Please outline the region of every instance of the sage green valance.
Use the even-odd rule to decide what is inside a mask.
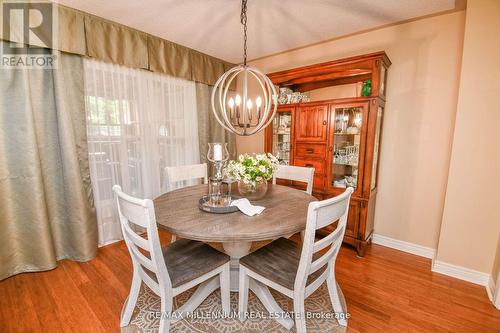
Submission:
[[[214,85],[217,79],[228,69],[235,65],[222,60],[178,44],[156,37],[135,29],[102,18],[97,16],[60,5],[55,4],[58,15],[58,33],[56,46],[58,50],[66,52],[95,58],[107,62],[135,68],[144,69],[210,85]],[[11,41],[10,36],[1,35],[1,39]]]
[[[86,15],[84,20],[86,47],[88,56],[108,62],[135,68],[148,69],[148,51],[147,34],[124,26],[100,19],[98,17]]]
[[[183,46],[157,37],[149,36],[148,39],[148,50],[149,68],[151,71],[164,73],[170,75],[190,80],[192,80],[192,66],[191,59],[189,55],[191,50]]]

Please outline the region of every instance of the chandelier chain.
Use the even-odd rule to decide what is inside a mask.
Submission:
[[[241,6],[240,21],[243,27],[244,39],[244,59],[243,64],[233,67],[220,76],[214,85],[211,96],[211,106],[213,114],[220,125],[226,130],[237,135],[248,136],[255,134],[259,132],[271,124],[275,116],[277,108],[277,103],[275,102],[276,89],[272,81],[267,76],[257,69],[247,65],[247,4],[248,0],[241,0]],[[255,100],[255,108],[252,110],[252,100],[248,95],[248,84],[249,76],[253,77],[261,91]],[[241,74],[243,77],[242,87],[243,93],[243,98],[238,94],[234,95],[230,90],[231,85]]]
[[[241,24],[243,25],[244,29],[244,62],[243,62],[246,67],[247,63],[247,0],[242,0],[242,4],[240,18]]]

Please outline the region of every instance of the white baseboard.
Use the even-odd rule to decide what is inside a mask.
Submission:
[[[432,248],[427,247],[416,244],[403,241],[384,236],[377,234],[373,234],[372,241],[373,243],[391,248],[405,252],[420,256],[431,259],[435,257],[436,250]]]
[[[492,276],[490,275],[487,286],[486,287],[487,293],[490,300],[495,306],[498,309],[500,309],[500,303],[498,304],[496,304],[495,299],[495,294],[496,290],[495,281],[494,281]]]
[[[487,287],[488,292],[488,285],[491,278],[489,274],[477,271],[463,267],[436,260],[433,260],[432,271],[473,283]]]
[[[462,280],[480,285],[485,287],[489,298],[494,305],[498,308],[498,306],[495,302],[494,298],[495,292],[495,282],[490,274],[485,273],[459,266],[436,260],[435,261],[436,250],[428,247],[395,239],[377,234],[373,234],[372,241],[373,243],[427,258],[432,259],[432,271]]]
[[[102,244],[99,244],[98,246],[99,248],[103,247],[119,242],[123,240],[124,239],[119,239],[117,240],[111,240],[106,242]]]

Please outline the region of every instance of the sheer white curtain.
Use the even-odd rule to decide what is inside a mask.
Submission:
[[[121,239],[121,233],[111,187],[115,184],[120,184],[125,192],[141,198],[152,198],[167,191],[164,167],[199,163],[199,154],[195,83],[167,76],[86,59],[84,63],[86,105],[90,168],[99,228],[99,244],[103,245]]]

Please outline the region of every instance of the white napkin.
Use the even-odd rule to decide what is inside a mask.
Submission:
[[[248,199],[244,198],[241,199],[233,200],[230,205],[231,206],[236,206],[243,213],[249,216],[253,216],[257,214],[259,214],[266,208],[262,206],[256,206],[251,204]]]

